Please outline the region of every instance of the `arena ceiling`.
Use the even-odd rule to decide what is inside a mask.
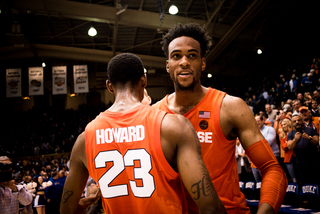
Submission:
[[[36,63],[44,61],[54,65],[68,61],[94,62],[98,64],[96,72],[105,72],[106,65],[110,58],[116,54],[123,52],[130,52],[140,55],[147,69],[155,69],[157,75],[165,73],[164,65],[166,60],[161,49],[160,42],[163,35],[176,23],[196,22],[206,26],[213,39],[213,47],[207,56],[207,68],[203,75],[207,72],[218,75],[244,76],[252,74],[273,63],[282,62],[292,57],[292,53],[300,53],[307,50],[307,54],[314,54],[314,50],[310,50],[310,45],[314,45],[315,31],[312,30],[314,21],[310,16],[313,6],[311,2],[308,6],[303,1],[285,0],[173,0],[51,0],[0,0],[0,21],[1,25],[0,34],[0,60],[2,65],[9,65],[29,62]],[[167,10],[173,4],[179,8],[178,14],[170,15]],[[97,36],[91,38],[87,32],[92,25],[98,31]],[[162,22],[160,21],[159,10],[159,1],[162,6],[164,14]],[[262,48],[263,54],[257,55],[257,48]]]

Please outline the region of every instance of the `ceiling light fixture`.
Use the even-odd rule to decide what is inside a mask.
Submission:
[[[44,62],[42,62],[42,67],[46,67],[46,63]]]
[[[88,31],[88,35],[93,37],[97,35],[97,31],[92,25]]]
[[[178,13],[179,12],[178,8],[174,5],[171,5],[169,9],[169,13],[172,15],[174,15]]]
[[[207,76],[207,78],[212,78],[212,74],[210,73],[208,73]]]
[[[257,54],[262,54],[262,50],[260,48],[257,50]]]

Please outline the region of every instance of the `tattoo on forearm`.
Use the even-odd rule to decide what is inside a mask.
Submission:
[[[62,203],[66,203],[71,196],[73,195],[73,191],[68,191],[65,187],[64,192],[64,193],[62,197]]]
[[[194,200],[198,200],[201,196],[202,195],[205,197],[211,197],[214,195],[214,191],[215,191],[210,177],[207,170],[204,168],[203,167],[202,172],[203,175],[202,179],[192,185],[191,188],[192,193],[195,194],[194,199]]]

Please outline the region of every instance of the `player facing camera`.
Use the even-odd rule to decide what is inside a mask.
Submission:
[[[12,163],[9,159],[9,158],[5,156],[1,156],[0,159],[0,182],[4,182],[12,180]]]

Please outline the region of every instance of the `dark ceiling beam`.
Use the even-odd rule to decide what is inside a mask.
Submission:
[[[112,46],[113,56],[115,56],[117,44],[118,30],[119,20],[119,16],[121,16],[115,13],[114,14],[115,18],[114,19],[115,21],[113,31],[113,42]],[[114,3],[116,8],[117,8],[119,3],[118,4],[117,0],[115,0],[115,2]]]
[[[193,2],[193,0],[189,0],[187,4],[186,8],[184,12],[187,17],[188,15],[188,13],[189,9]]]
[[[10,4],[11,8],[20,10],[24,12],[31,11],[38,15],[53,16],[68,18],[77,19],[88,21],[107,23],[115,24],[115,18],[114,14],[117,12],[117,8],[108,6],[86,3],[72,1],[52,0],[15,0]],[[171,28],[174,24],[179,22],[183,23],[192,22],[196,22],[202,25],[206,24],[206,20],[202,20],[166,14],[165,14],[163,23],[160,26],[159,13],[137,10],[130,9],[126,9],[119,18],[119,25],[125,25],[155,29],[167,29]]]
[[[53,58],[74,60],[81,61],[91,61],[96,62],[107,63],[113,56],[113,51],[108,51],[93,49],[82,48],[61,46],[55,45],[33,44],[29,44],[24,47],[6,47],[0,48],[0,61],[27,58],[31,58],[35,57],[44,58],[48,57]],[[140,57],[146,67],[154,68],[159,69],[165,69],[166,58],[146,55],[143,55],[135,54]],[[116,54],[120,54],[122,52],[116,52]]]
[[[207,60],[208,64],[212,63],[221,53],[239,34],[247,25],[259,12],[267,3],[270,0],[254,0],[253,2],[241,16],[233,25],[228,31],[216,44],[208,54],[206,58],[207,58]]]
[[[207,26],[211,23],[213,18],[217,15],[220,10],[222,6],[225,1],[226,0],[222,0],[218,6],[217,6],[215,10],[211,15],[209,18],[207,24],[206,22],[206,26]]]

